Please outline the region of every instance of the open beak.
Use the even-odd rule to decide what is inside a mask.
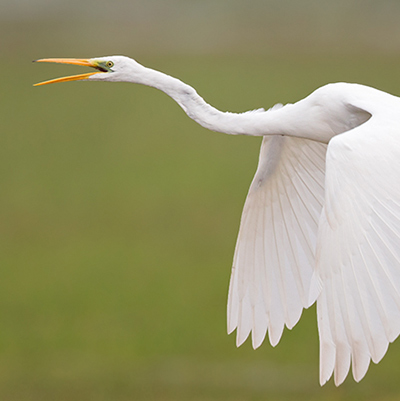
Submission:
[[[96,69],[100,71],[82,74],[81,74],[59,78],[49,80],[35,84],[33,86],[37,86],[54,83],[74,81],[87,79],[91,76],[95,74],[103,72],[108,72],[100,67],[97,63],[92,60],[88,59],[59,58],[49,58],[47,59],[39,59],[34,62],[47,62],[67,64],[71,64],[96,68]]]

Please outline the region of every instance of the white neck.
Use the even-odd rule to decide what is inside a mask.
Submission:
[[[329,102],[323,101],[330,96],[323,95],[328,91],[334,94],[337,90],[332,86],[323,87],[299,102],[266,111],[255,111],[240,113],[221,112],[205,102],[203,98],[198,95],[194,88],[177,79],[157,71],[142,66],[140,78],[133,79],[127,76],[127,81],[142,84],[156,88],[164,92],[178,103],[189,117],[207,129],[233,135],[249,135],[253,136],[276,135],[285,135],[305,138],[327,143],[334,136],[366,121],[371,115],[361,110],[357,111],[350,110],[341,102]]]
[[[146,68],[140,78],[140,82],[135,82],[156,88],[162,91],[176,101],[189,117],[204,127],[213,131],[234,135],[246,135],[261,136],[271,133],[277,134],[276,130],[269,132],[266,129],[268,125],[265,120],[265,112],[254,111],[254,112],[239,113],[223,112],[206,103],[202,97],[198,95],[195,89],[176,78],[170,76],[158,71]],[[263,119],[259,118],[264,115]]]

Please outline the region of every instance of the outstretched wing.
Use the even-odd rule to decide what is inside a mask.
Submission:
[[[324,199],[324,177],[326,145],[310,140],[277,135],[264,137],[261,148],[258,168],[247,197],[242,215],[233,264],[229,291],[228,308],[228,333],[237,328],[237,346],[241,345],[252,331],[253,348],[258,347],[263,341],[268,330],[270,342],[273,346],[279,342],[284,326],[292,328],[300,318],[302,309],[314,302],[318,294],[318,288],[309,295],[311,279],[315,266],[315,252],[318,223]]]
[[[331,140],[327,151],[325,188],[326,201],[321,217],[317,245],[317,272],[323,287],[317,301],[318,321],[320,337],[320,381],[323,385],[335,371],[335,385],[341,384],[347,375],[352,362],[353,377],[357,382],[365,375],[371,359],[376,363],[385,355],[388,345],[400,334],[400,130],[389,118],[382,122],[376,117],[372,117],[368,122]]]

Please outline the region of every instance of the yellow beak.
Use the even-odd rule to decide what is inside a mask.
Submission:
[[[89,59],[84,59],[62,58],[50,58],[44,59],[35,60],[35,62],[47,62],[67,64],[71,64],[83,66],[87,66],[99,69],[98,65]],[[99,72],[94,72],[63,77],[50,80],[34,84],[34,86],[37,86],[54,83],[74,81],[87,79],[94,74],[100,73],[103,71],[97,71]]]

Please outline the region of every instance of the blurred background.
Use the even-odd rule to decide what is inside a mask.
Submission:
[[[293,331],[285,330],[281,343],[274,349],[267,342],[254,352],[249,341],[237,350],[234,335],[226,335],[226,301],[231,265],[242,206],[257,163],[260,138],[232,137],[207,131],[193,123],[171,99],[153,89],[130,85],[81,82],[35,88],[31,84],[47,79],[86,71],[72,66],[32,64],[32,60],[44,57],[91,57],[123,53],[191,84],[206,100],[221,110],[241,111],[299,100],[321,85],[334,81],[361,82],[400,96],[400,2],[393,0],[262,0],[111,0],[0,0],[1,102],[0,177],[0,401],[86,400],[179,400],[399,400],[400,343],[393,343],[380,365],[372,365],[365,379],[357,385],[350,376],[339,389],[330,382],[321,388],[318,383],[318,341],[315,307],[309,308]]]

